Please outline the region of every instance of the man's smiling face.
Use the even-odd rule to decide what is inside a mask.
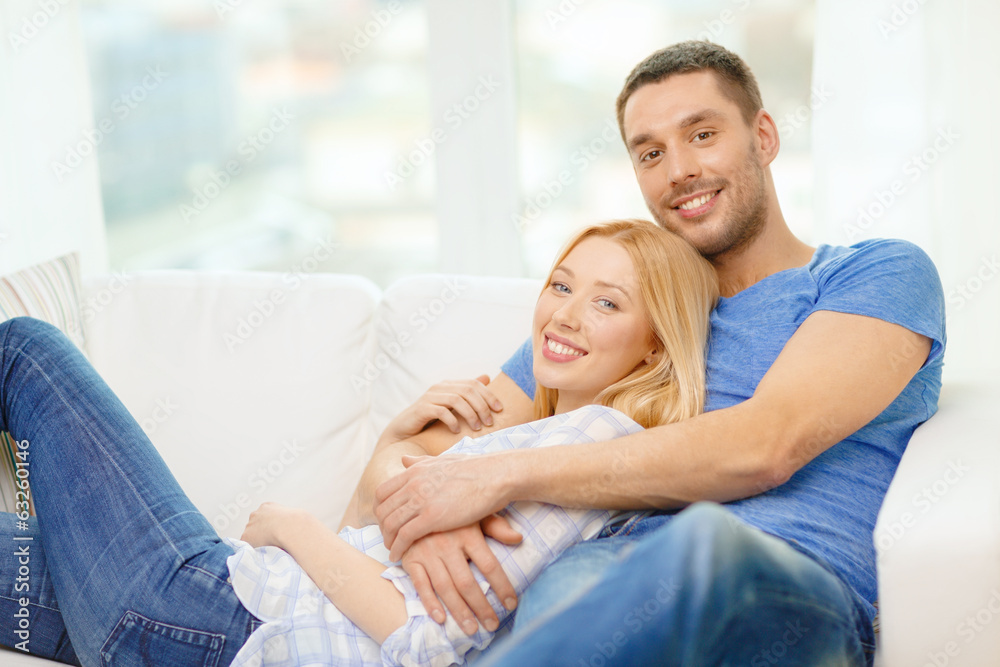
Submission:
[[[709,259],[744,248],[763,230],[767,219],[767,203],[764,166],[757,144],[755,129],[747,124],[735,102],[722,93],[714,72],[706,71],[672,75],[661,81],[640,86],[629,98],[624,109],[623,123],[625,138],[641,190],[651,213],[660,225],[686,239]]]

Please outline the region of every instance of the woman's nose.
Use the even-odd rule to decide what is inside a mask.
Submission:
[[[553,314],[553,320],[557,325],[569,328],[575,330],[579,328],[579,321],[580,317],[579,310],[579,305],[575,299],[571,297],[558,309]]]

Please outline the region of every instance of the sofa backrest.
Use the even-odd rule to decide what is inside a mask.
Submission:
[[[496,373],[502,363],[528,335],[531,311],[539,285],[538,281],[457,276],[418,276],[402,280],[382,293],[373,283],[357,276],[188,271],[149,271],[85,279],[83,315],[88,352],[93,363],[142,426],[194,503],[224,536],[239,536],[251,511],[267,500],[307,508],[333,527],[339,521],[380,430],[392,416],[438,380]]]
[[[349,377],[360,372],[373,343],[371,323],[381,293],[373,283],[360,277],[333,275],[292,276],[262,273],[156,271],[114,277],[100,276],[85,280],[84,323],[91,360],[149,436],[191,499],[223,535],[239,536],[250,512],[266,499],[309,508],[328,522],[338,521],[365,461],[358,443],[365,442],[370,394],[354,390]]]
[[[418,275],[398,281],[386,289],[374,319],[375,346],[374,355],[366,364],[366,376],[372,379],[372,408],[370,414],[370,433],[379,434],[390,420],[433,384],[442,380],[474,378],[484,373],[495,378],[501,366],[529,335],[533,308],[541,283],[535,280],[438,275]],[[366,459],[370,456],[375,443],[373,439],[367,444]]]

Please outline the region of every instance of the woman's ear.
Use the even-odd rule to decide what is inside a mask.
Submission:
[[[652,350],[644,359],[645,364],[650,365],[654,360],[657,353],[657,351],[656,350]]]

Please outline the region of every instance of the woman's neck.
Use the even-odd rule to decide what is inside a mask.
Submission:
[[[554,414],[561,414],[575,410],[581,407],[595,403],[596,396],[581,396],[566,392],[560,391],[555,405]]]

